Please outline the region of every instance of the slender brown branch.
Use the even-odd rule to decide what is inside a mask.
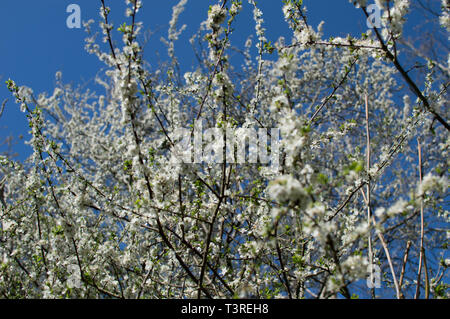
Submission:
[[[440,116],[431,106],[427,98],[423,94],[418,87],[401,65],[396,56],[392,54],[386,45],[378,29],[374,27],[375,34],[384,52],[389,60],[391,60],[394,65],[406,82],[410,88],[413,93],[421,100],[424,106],[425,110],[432,114],[435,118],[437,120],[450,132],[450,126],[445,119]],[[362,7],[362,9],[367,18],[369,18],[369,15],[365,7]]]
[[[388,247],[383,235],[381,231],[377,230],[377,234],[383,247],[385,253],[387,258],[391,273],[396,291],[397,300],[401,298],[401,293],[400,291],[398,282],[396,278],[395,271],[393,265],[392,259],[391,259]],[[374,216],[372,214],[372,221],[375,228],[376,226],[376,221]]]
[[[116,55],[115,54],[115,50],[112,41],[110,30],[108,27],[108,12],[105,5],[104,0],[101,0],[104,17],[106,26],[105,26],[107,34],[107,40],[109,44],[112,55],[117,67],[120,72],[121,70],[121,68],[117,61]]]
[[[368,96],[369,95],[365,94],[365,108],[366,130],[366,169],[369,174],[371,164],[370,159],[371,154],[370,141],[369,117]],[[371,232],[369,228],[368,239],[368,253],[370,269],[370,277],[373,281],[373,254]],[[370,225],[371,215],[371,202],[370,179],[370,174],[369,179],[366,185],[366,189],[367,199],[366,203],[368,224]],[[372,298],[375,299],[375,289],[373,285],[371,289]]]
[[[332,92],[327,96],[320,106],[319,106],[310,119],[309,122],[312,123],[322,109],[335,94],[338,89],[343,85],[351,71],[353,67],[357,61],[356,57],[351,63],[344,75],[338,84],[334,87]]]
[[[398,282],[396,278],[394,267],[391,259],[389,249],[382,233],[378,230],[376,232],[385,253],[390,269],[390,270],[394,284],[396,291],[397,299],[401,299],[401,293]],[[372,222],[374,228],[376,229],[377,225],[377,223],[373,214],[371,212],[371,221],[368,223]],[[367,198],[363,190],[360,191],[363,195],[364,200],[367,204]]]
[[[425,299],[429,299],[430,290],[430,286],[428,270],[425,251],[424,249],[423,259],[425,274]]]
[[[275,241],[277,254],[280,264],[280,271],[283,277],[282,283],[284,280],[284,284],[288,294],[289,299],[292,299],[292,293],[290,288],[289,281],[287,277],[284,263],[281,250],[279,243],[277,231],[278,229],[278,224],[275,229]]]
[[[429,286],[428,279],[428,271],[426,268],[425,255],[424,240],[424,211],[423,194],[420,194],[420,246],[419,265],[417,278],[417,282],[415,295],[415,299],[419,298],[420,294],[420,286],[421,278],[422,266],[423,264],[425,267],[426,292]],[[422,184],[423,176],[423,171],[422,152],[421,148],[420,139],[417,140],[418,145],[418,149],[419,171],[419,180]],[[428,293],[426,293],[426,297],[428,298]]]
[[[2,103],[0,111],[0,117],[1,117],[4,111],[6,103],[7,103],[8,99],[5,99]]]
[[[412,242],[408,240],[404,256],[403,261],[399,282],[399,288],[401,292],[404,277],[406,266],[409,254],[409,252]],[[401,298],[403,299],[404,297],[403,293],[401,293]]]

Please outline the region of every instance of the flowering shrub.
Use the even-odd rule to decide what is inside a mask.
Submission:
[[[253,13],[256,37],[249,37],[241,51],[244,58],[242,67],[231,63],[233,25],[247,7],[239,1],[222,1],[205,10],[206,20],[190,41],[202,59],[193,72],[180,72],[174,44],[186,27],[177,25],[187,1],[181,0],[174,8],[166,40],[169,62],[154,71],[144,62],[139,35],[144,25],[137,20],[142,0],[127,0],[126,22],[118,28],[124,44],[119,48],[112,39],[117,28],[109,23],[110,8],[101,0],[99,25],[110,51],[103,52],[91,32],[93,20],[84,24],[87,31],[86,49],[105,63],[106,70],[96,78],[104,92],[81,91],[63,83],[61,73],[56,74],[57,86],[52,94],[34,97],[32,90],[9,80],[6,84],[30,122],[32,154],[24,163],[1,157],[0,266],[0,293],[2,297],[51,298],[204,298],[254,297],[258,298],[407,297],[448,297],[445,251],[448,241],[448,200],[449,140],[448,109],[448,57],[416,55],[426,61],[425,72],[413,77],[401,60],[400,50],[409,48],[402,35],[410,4],[408,0],[375,1],[384,10],[381,29],[371,29],[360,37],[323,39],[323,23],[316,27],[309,24],[302,0],[285,0],[281,9],[293,36],[269,42],[265,33],[263,13],[254,0],[247,1]],[[176,130],[190,127],[192,136],[197,125],[224,131],[228,128],[280,128],[279,170],[269,169],[267,163],[237,163],[227,159],[225,134],[215,150],[224,152],[221,163],[172,161],[177,148]],[[448,1],[443,1],[441,16],[435,19],[447,37],[449,12]],[[368,287],[365,282],[377,266],[382,270],[382,287]],[[366,16],[367,1],[353,1]],[[194,153],[205,146],[197,140],[192,142]],[[276,145],[269,143],[266,150],[274,151]]]

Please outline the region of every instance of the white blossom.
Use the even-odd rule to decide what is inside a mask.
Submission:
[[[279,177],[270,183],[267,190],[270,197],[275,200],[281,202],[288,202],[286,201],[295,202],[299,202],[305,204],[308,199],[308,195],[301,184],[298,180],[289,175],[285,175]]]
[[[449,186],[447,177],[445,176],[439,177],[430,173],[428,173],[428,174],[424,176],[422,182],[419,184],[417,192],[419,196],[423,196],[425,194],[430,191],[435,190],[439,191],[443,193],[447,192]]]
[[[208,18],[207,22],[208,26],[212,29],[216,29],[221,24],[225,21],[226,15],[226,10],[219,5],[217,4],[212,6],[211,6],[208,13]]]

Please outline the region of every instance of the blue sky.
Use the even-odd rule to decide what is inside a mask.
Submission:
[[[69,15],[65,10],[69,4],[78,4],[81,8],[81,17],[84,22],[92,19],[99,21],[100,0],[23,0],[21,1],[0,1],[0,25],[2,32],[0,40],[0,102],[7,98],[9,99],[0,122],[0,143],[7,136],[12,135],[16,144],[13,149],[21,154],[20,159],[24,159],[24,155],[30,153],[30,148],[23,143],[28,139],[28,128],[25,115],[20,112],[4,83],[9,78],[13,79],[17,84],[31,87],[36,95],[42,92],[52,93],[55,83],[55,72],[62,71],[64,83],[89,86],[102,64],[95,57],[84,50],[84,40],[86,36],[84,29],[69,29],[66,25],[66,20]],[[326,36],[337,35],[344,36],[348,33],[357,34],[365,31],[365,21],[360,10],[355,9],[347,0],[305,0],[304,4],[308,7],[310,23],[315,26],[322,20],[326,21],[325,30]],[[139,14],[138,19],[144,22],[144,29],[154,32],[146,49],[151,64],[158,51],[164,58],[166,51],[165,46],[161,43],[160,38],[167,35],[168,22],[171,18],[172,8],[179,0],[163,1],[155,1],[145,0],[143,8]],[[200,22],[206,19],[208,7],[214,1],[206,0],[190,0],[180,19],[180,24],[187,24],[187,28],[176,44],[179,59],[183,69],[189,69],[195,64],[193,52],[188,41],[191,35],[198,29]],[[287,26],[282,19],[281,0],[260,0],[259,4],[264,13],[268,39],[274,41],[281,35],[287,35]],[[248,35],[254,32],[251,7],[244,1],[244,10],[237,20],[235,26],[237,30],[241,30],[234,39],[236,45],[243,43]],[[125,0],[105,0],[112,9],[111,20],[116,26],[124,21]],[[22,133],[24,140],[18,138]],[[115,40],[121,41],[118,35]]]

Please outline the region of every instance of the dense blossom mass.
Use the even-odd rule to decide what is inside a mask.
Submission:
[[[142,0],[127,0],[124,25],[115,26],[110,23],[108,1],[101,1],[99,26],[103,41],[97,41],[92,20],[84,24],[88,35],[85,49],[106,64],[95,80],[103,89],[99,92],[65,85],[61,71],[56,74],[56,87],[52,94],[38,94],[10,79],[6,84],[29,121],[31,155],[24,163],[0,156],[0,296],[7,298],[324,298],[414,297],[448,298],[448,187],[450,137],[448,119],[449,54],[447,45],[437,48],[426,46],[428,39],[409,40],[405,35],[411,10],[426,10],[407,0],[375,0],[380,12],[380,27],[369,29],[360,36],[324,38],[323,24],[312,26],[302,0],[284,0],[279,7],[292,35],[268,41],[263,11],[255,1],[220,1],[205,9],[205,20],[190,40],[199,62],[188,73],[179,65],[175,43],[187,27],[180,24],[187,0],[175,4],[167,35],[162,40],[167,47],[167,61],[161,64],[143,59],[142,23],[138,21]],[[265,151],[280,160],[276,168],[265,161],[232,162],[226,132],[242,129],[279,128],[279,139],[268,137]],[[428,27],[437,27],[436,36],[448,41],[450,2],[443,0],[429,19]],[[254,21],[254,34],[248,35],[243,47],[236,48],[232,41],[236,22],[248,10]],[[187,138],[190,146],[183,155],[204,161],[176,161],[180,138]],[[198,128],[223,131],[220,139],[193,137]],[[370,18],[369,1],[352,1],[364,20]],[[223,153],[220,162],[210,162],[201,150]],[[187,136],[176,134],[182,127]]]

